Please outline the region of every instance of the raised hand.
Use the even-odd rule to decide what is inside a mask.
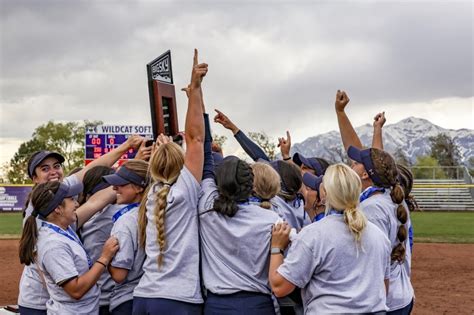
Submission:
[[[217,113],[214,118],[214,122],[217,123],[221,124],[224,128],[231,130],[235,135],[239,130],[235,124],[223,113],[220,111],[216,109],[215,108],[216,113]]]
[[[345,91],[337,90],[336,98],[335,102],[335,106],[336,112],[343,112],[346,106],[349,102],[350,100]]]
[[[129,147],[129,148],[133,148],[134,150],[138,150],[140,146],[145,139],[144,137],[137,135],[131,135],[126,141],[126,142]]]
[[[187,97],[189,98],[190,92],[190,85],[186,86],[188,87],[182,88],[181,87],[181,91],[184,91],[185,92]]]
[[[136,156],[135,154],[135,159],[143,160],[144,161],[148,161],[150,158],[152,151],[152,145],[146,146],[146,143],[149,141],[153,141],[149,139],[144,138],[139,148],[138,149]]]
[[[373,127],[376,128],[382,128],[384,125],[386,121],[385,115],[385,112],[381,112],[383,113],[378,113],[374,118]]]
[[[203,77],[205,76],[208,70],[208,65],[205,63],[198,64],[198,52],[196,48],[194,51],[193,66],[193,68],[191,78],[190,89],[194,88],[196,89],[200,88]]]
[[[291,141],[291,137],[289,131],[286,131],[286,139],[283,137],[278,138],[278,145],[280,148],[281,154],[283,159],[286,160],[290,158]]]

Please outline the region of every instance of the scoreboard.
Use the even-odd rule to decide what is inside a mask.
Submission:
[[[85,165],[116,148],[126,141],[132,135],[137,134],[150,139],[153,139],[151,126],[118,125],[99,125],[99,126],[88,128],[85,135]],[[123,161],[135,158],[136,153],[132,148],[120,158],[119,164],[123,163]]]

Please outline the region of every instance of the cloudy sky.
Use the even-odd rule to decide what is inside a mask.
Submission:
[[[334,97],[337,89],[346,89],[351,99],[348,112],[355,126],[370,122],[374,114],[384,110],[390,124],[409,116],[423,117],[445,128],[474,128],[473,57],[473,1],[264,1],[120,1],[0,0],[0,164],[11,158],[20,143],[28,139],[36,127],[50,120],[61,121],[95,119],[111,124],[150,124],[149,105],[145,64],[167,50],[171,49],[180,125],[184,128],[185,96],[177,91],[188,83],[194,46],[200,50],[200,60],[209,64],[209,72],[204,82],[205,101],[209,112],[217,108],[228,114],[244,131],[264,131],[272,137],[282,135],[286,129],[292,131],[294,142],[299,142],[310,136],[336,129],[337,125],[334,110]],[[228,152],[235,149],[234,139],[228,139]],[[216,133],[229,135],[221,128],[215,127]]]

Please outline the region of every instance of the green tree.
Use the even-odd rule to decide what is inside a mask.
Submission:
[[[444,166],[451,167],[459,166],[460,156],[459,148],[457,146],[449,135],[441,133],[436,136],[429,138],[431,145],[431,156],[437,160],[438,160],[440,166]],[[446,169],[446,175],[450,178],[455,177],[456,169]]]
[[[222,135],[212,134],[213,142],[217,144],[218,146],[222,148],[227,139],[227,137],[223,135],[221,136]]]
[[[431,156],[418,156],[417,161],[413,167],[412,166],[412,171],[415,179],[445,179],[446,175],[440,167],[439,163],[436,159]]]
[[[266,133],[262,131],[263,132],[249,132],[248,134],[249,138],[256,142],[259,145],[269,158],[270,160],[274,160],[276,157],[276,147],[277,149],[275,142],[270,140],[270,139]]]
[[[97,121],[71,122],[61,123],[57,123],[51,121],[36,128],[32,135],[31,139],[21,144],[18,150],[8,164],[3,166],[3,170],[7,181],[13,184],[31,183],[27,173],[27,166],[28,160],[31,154],[39,150],[46,150],[55,151],[61,154],[65,157],[64,172],[67,173],[77,167],[83,165],[85,150],[84,151],[85,139],[85,132],[86,128],[99,125],[103,122]]]
[[[412,165],[411,164],[410,161],[405,153],[402,148],[396,148],[398,149],[394,152],[393,156],[398,164],[400,164],[408,167]]]

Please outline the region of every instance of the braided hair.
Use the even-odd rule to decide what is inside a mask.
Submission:
[[[253,187],[253,178],[254,180],[252,169],[248,163],[234,156],[230,156],[225,158],[216,170],[216,183],[218,187],[218,197],[214,200],[213,210],[227,216],[232,217],[237,213],[239,202],[246,202],[252,193]]]
[[[370,154],[376,172],[380,179],[380,183],[374,183],[375,185],[391,189],[390,195],[393,202],[398,205],[396,209],[396,216],[399,223],[397,234],[398,243],[392,250],[391,257],[392,261],[404,262],[406,250],[405,245],[404,245],[408,235],[406,224],[408,220],[408,212],[402,203],[405,198],[404,190],[400,184],[398,171],[395,161],[391,155],[384,151],[376,148],[371,148]]]
[[[401,164],[397,164],[397,168],[399,173],[399,177],[398,178],[401,185],[404,190],[405,200],[406,203],[410,212],[414,211],[419,210],[419,207],[414,197],[411,193],[413,186],[413,173],[405,166]]]

